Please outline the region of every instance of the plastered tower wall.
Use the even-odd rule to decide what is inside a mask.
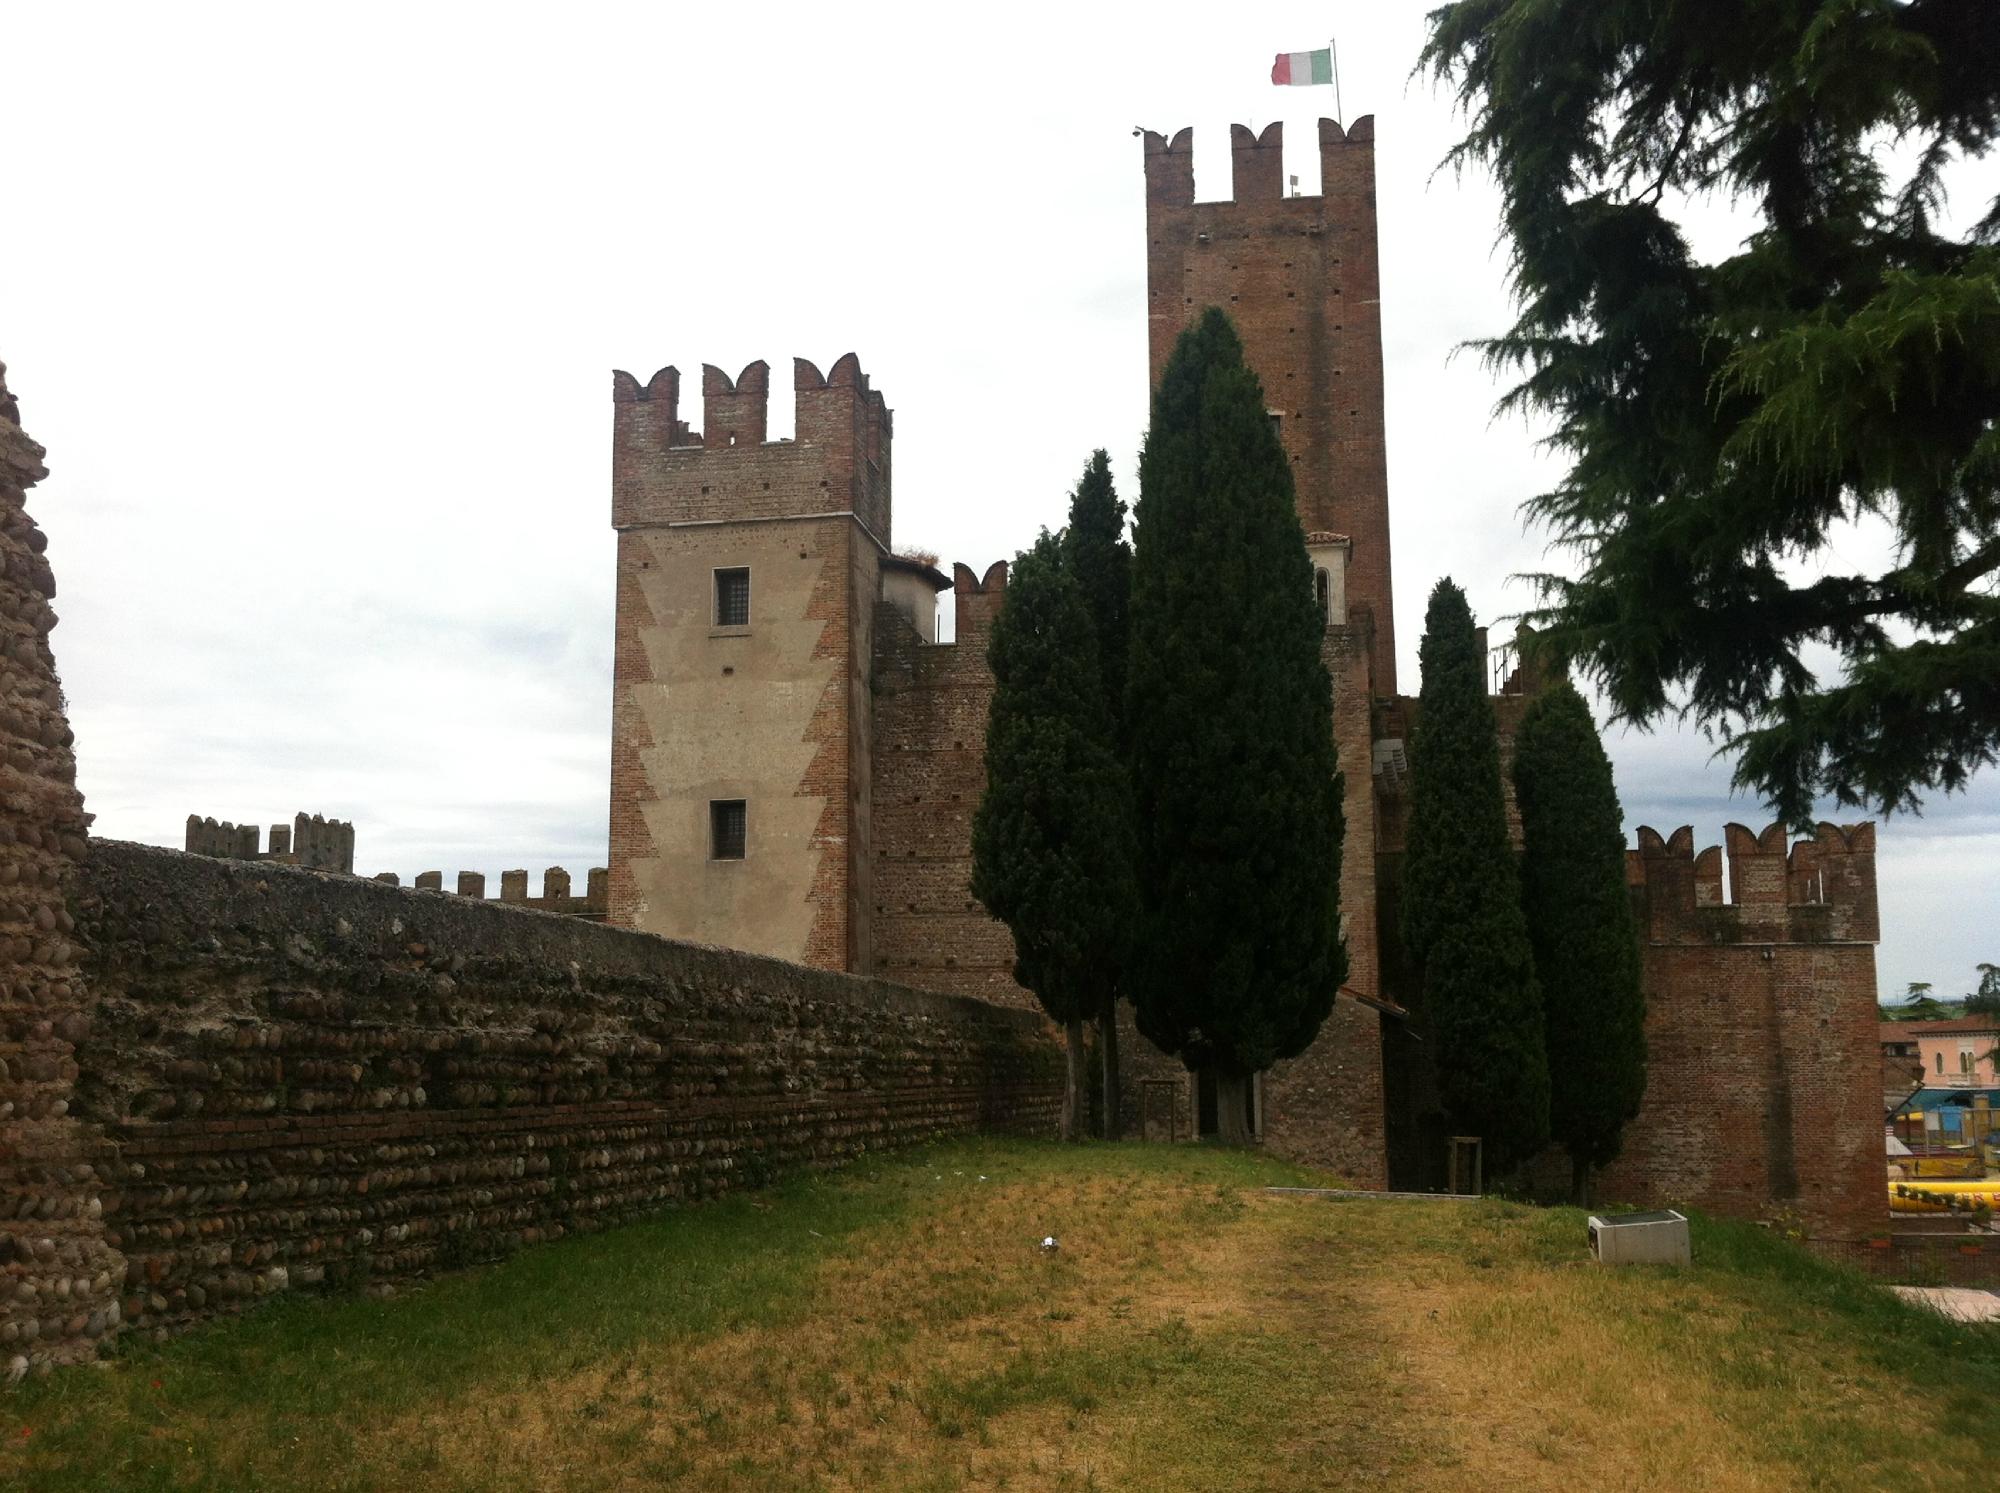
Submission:
[[[850,353],[823,375],[810,361],[795,359],[796,439],[767,441],[768,367],[755,362],[735,378],[704,368],[704,431],[694,432],[678,417],[679,372],[662,368],[644,387],[623,371],[614,375],[613,523],[619,534],[608,896],[612,923],[842,970],[869,967],[872,709],[869,682],[875,607],[890,521],[890,413]],[[741,860],[712,857],[710,804],[721,799],[746,803],[746,846]],[[715,608],[718,569],[750,571],[749,625],[722,626]]]
[[[0,1380],[88,1356],[121,1322],[120,1292],[126,1273],[123,1257],[106,1242],[95,1133],[73,1114],[77,1044],[89,1038],[92,1015],[66,902],[86,850],[87,817],[74,784],[72,741],[48,636],[55,623],[53,573],[44,555],[46,539],[25,510],[25,491],[46,475],[42,449],[24,434],[0,364]]]
[[[1885,1228],[1874,953],[1880,934],[1876,894],[1874,825],[1819,825],[1815,837],[1790,845],[1781,824],[1757,833],[1732,823],[1721,846],[1695,853],[1692,829],[1683,826],[1667,839],[1644,827],[1627,865],[1643,947],[1650,1074],[1641,1112],[1626,1130],[1623,1153],[1600,1178],[1602,1195],[1644,1204],[1690,1202],[1722,1212],[1754,1216],[1792,1208],[1815,1234],[1856,1238]]]
[[[1192,129],[1167,137],[1145,131],[1151,383],[1156,386],[1180,332],[1210,304],[1226,310],[1236,326],[1292,461],[1300,516],[1307,531],[1337,531],[1352,540],[1349,600],[1373,613],[1372,686],[1378,695],[1393,696],[1396,690],[1372,116],[1345,129],[1332,119],[1318,121],[1323,191],[1318,195],[1287,196],[1280,123],[1257,133],[1232,125],[1233,201],[1195,202]]]

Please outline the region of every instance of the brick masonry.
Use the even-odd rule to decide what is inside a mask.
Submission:
[[[1231,315],[1291,458],[1303,528],[1345,534],[1354,546],[1347,595],[1373,615],[1372,674],[1375,693],[1394,696],[1396,677],[1381,331],[1373,117],[1363,116],[1346,129],[1331,119],[1318,122],[1323,191],[1317,195],[1286,196],[1280,122],[1257,133],[1232,125],[1233,201],[1195,202],[1192,129],[1171,137],[1144,132],[1151,382],[1156,386],[1181,330],[1213,304]]]
[[[1694,852],[1693,832],[1685,826],[1666,839],[1644,828],[1627,864],[1644,950],[1650,1078],[1640,1114],[1627,1129],[1623,1154],[1600,1178],[1602,1195],[1645,1204],[1690,1203],[1744,1217],[1794,1210],[1817,1235],[1852,1238],[1882,1232],[1886,1219],[1874,952],[1879,933],[1872,823],[1843,828],[1829,824],[1793,845],[1777,824],[1759,834],[1730,824],[1723,846]]]
[[[629,373],[614,373],[613,522],[619,533],[608,892],[611,922],[648,931],[721,942],[840,971],[871,967],[872,698],[870,692],[874,618],[891,518],[891,414],[850,353],[824,375],[808,360],[794,360],[795,439],[768,441],[768,365],[754,362],[733,380],[714,366],[703,369],[704,431],[694,433],[679,417],[679,372],[665,367],[642,386]],[[737,797],[749,804],[749,854],[730,865],[709,858],[707,803]],[[722,628],[712,609],[714,570],[742,566],[751,572],[750,625]]]
[[[985,653],[992,625],[1004,601],[1008,565],[998,561],[980,578],[964,565],[955,566],[952,596],[956,631],[953,645],[923,644],[908,623],[885,605],[878,619],[875,683],[875,749],[873,759],[875,973],[905,982],[1035,1008],[1033,997],[1014,982],[1012,934],[990,916],[971,894],[971,818],[986,785],[983,758],[987,714],[994,686]]]
[[[290,869],[99,841],[77,900],[98,1016],[77,1050],[76,1106],[98,1128],[103,1224],[132,1267],[120,1310],[129,1324],[175,1328],[288,1289],[389,1283],[764,1179],[777,1171],[834,1166],[863,1151],[977,1129],[1052,1131],[1060,1094],[1060,1054],[1044,1021],[1028,1013],[481,901]]]

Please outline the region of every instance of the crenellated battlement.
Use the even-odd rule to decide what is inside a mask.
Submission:
[[[184,848],[187,853],[242,860],[263,860],[352,875],[354,850],[353,824],[300,812],[290,826],[281,823],[270,825],[267,848],[260,850],[260,828],[255,824],[240,825],[192,814],[187,817]]]
[[[1283,165],[1283,122],[1271,122],[1260,133],[1238,123],[1230,126],[1232,153],[1232,200],[1239,205],[1278,199],[1310,201],[1351,192],[1361,178],[1357,176],[1358,155],[1367,157],[1367,180],[1372,197],[1373,116],[1363,116],[1345,129],[1338,121],[1321,118],[1318,125],[1322,170],[1322,193],[1287,198],[1287,178]],[[1149,209],[1195,207],[1194,130],[1183,128],[1170,138],[1149,129],[1142,132]]]
[[[659,369],[643,387],[630,372],[614,371],[614,527],[853,513],[885,544],[889,543],[891,411],[850,351],[824,373],[809,359],[793,359],[794,437],[769,440],[770,365],[759,359],[732,378],[718,365],[702,366],[702,430],[691,430],[679,412],[680,373],[672,366]]]
[[[1002,560],[990,564],[982,578],[964,563],[954,563],[952,587],[954,595],[955,638],[961,642],[991,626],[1002,605],[1009,574],[1009,562]]]
[[[1648,826],[1639,827],[1637,848],[1627,850],[1627,878],[1646,939],[1663,943],[1790,943],[1873,942],[1880,940],[1873,823],[1849,826],[1819,823],[1813,836],[1793,840],[1781,823],[1756,832],[1736,822],[1725,826],[1723,843],[1696,851],[1692,826],[1683,826],[1665,838]]]
[[[1231,318],[1292,470],[1296,507],[1306,532],[1344,534],[1351,545],[1344,586],[1348,606],[1368,608],[1376,623],[1367,648],[1370,694],[1386,698],[1398,693],[1380,320],[1381,293],[1375,193],[1375,121],[1371,115],[1344,127],[1332,119],[1317,120],[1320,190],[1292,194],[1285,161],[1285,125],[1230,127],[1231,187],[1225,196],[1204,179],[1202,200],[1197,200],[1194,129],[1167,135],[1141,130],[1146,181],[1147,297],[1150,379],[1156,388],[1181,333],[1214,307]]]
[[[411,882],[412,890],[437,892],[473,900],[491,900],[502,904],[603,922],[608,914],[608,870],[594,867],[587,872],[586,889],[582,895],[575,894],[571,874],[564,867],[552,866],[543,871],[541,896],[532,897],[528,894],[529,874],[525,869],[503,871],[498,897],[488,898],[484,873],[458,871],[453,891],[445,890],[443,872],[434,870],[418,873]],[[381,872],[371,879],[386,885],[401,885],[401,877],[395,872]]]

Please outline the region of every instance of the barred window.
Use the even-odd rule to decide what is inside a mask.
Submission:
[[[747,803],[742,800],[711,800],[711,858],[718,860],[744,859],[745,855],[747,820]]]
[[[740,627],[749,625],[750,593],[750,573],[747,567],[715,570],[715,625],[725,627]]]

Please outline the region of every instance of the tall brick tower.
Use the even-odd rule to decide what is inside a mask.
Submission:
[[[703,431],[693,432],[678,418],[679,372],[664,367],[643,386],[627,372],[614,373],[613,526],[619,531],[608,897],[611,922],[840,970],[869,968],[871,664],[874,618],[890,531],[890,412],[850,353],[823,376],[811,362],[795,359],[796,439],[767,441],[768,367],[756,361],[733,380],[717,367],[703,367]]]
[[[1373,119],[1365,116],[1345,130],[1333,120],[1318,121],[1323,190],[1318,196],[1287,196],[1280,123],[1258,134],[1232,125],[1233,201],[1195,202],[1191,128],[1171,138],[1145,132],[1151,376],[1156,385],[1181,330],[1210,304],[1223,308],[1235,323],[1292,461],[1303,528],[1345,535],[1352,547],[1347,586],[1349,606],[1370,614],[1356,625],[1371,632],[1372,690],[1378,698],[1397,693],[1386,470]]]

